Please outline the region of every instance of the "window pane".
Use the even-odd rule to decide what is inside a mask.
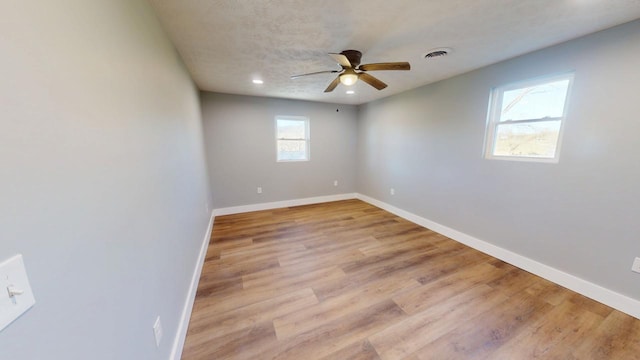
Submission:
[[[541,121],[532,123],[512,124],[499,124],[497,127],[493,155],[500,156],[516,156],[527,157],[554,158],[557,145],[561,121]]]
[[[279,140],[283,138],[288,139],[305,139],[305,120],[292,120],[278,119],[277,122],[278,135],[277,136]]]
[[[547,117],[563,117],[566,96],[569,84],[569,79],[557,81],[546,83],[530,87],[516,89],[504,92],[501,110],[500,121],[515,120],[540,119]]]
[[[307,160],[306,149],[306,140],[279,140],[277,145],[278,147],[278,160]]]

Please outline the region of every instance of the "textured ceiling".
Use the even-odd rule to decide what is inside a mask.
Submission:
[[[640,0],[327,0],[150,0],[200,89],[214,92],[286,98],[349,104],[360,104],[401,92],[600,30],[640,18]],[[347,96],[345,86],[341,85],[332,93],[323,92],[336,75],[324,74],[291,80],[290,75],[340,68],[326,53],[355,48],[363,52],[362,63],[398,61],[410,61],[412,71],[379,71],[370,73],[388,84],[386,89],[378,91],[360,81],[351,88],[356,94]],[[425,60],[424,55],[428,49],[448,46],[454,50],[448,57]],[[263,79],[264,84],[256,85],[251,82],[255,78]]]

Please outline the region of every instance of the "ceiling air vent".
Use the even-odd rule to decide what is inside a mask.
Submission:
[[[447,55],[451,52],[451,48],[438,48],[430,50],[424,56],[425,59],[431,59],[441,57],[443,57]]]

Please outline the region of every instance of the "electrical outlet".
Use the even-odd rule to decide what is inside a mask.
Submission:
[[[394,188],[390,188],[390,195],[395,195],[395,189]]]
[[[335,187],[339,186],[338,185],[338,180],[334,180],[333,185]]]
[[[161,316],[158,316],[153,326],[154,335],[156,343],[156,346],[159,348],[163,333],[160,317]]]
[[[640,273],[640,257],[636,257],[633,263],[631,270],[637,273]]]
[[[257,187],[257,193],[260,194],[262,193],[262,187]]]

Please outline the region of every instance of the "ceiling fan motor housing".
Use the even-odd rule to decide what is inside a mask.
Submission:
[[[341,54],[347,57],[352,66],[352,68],[355,68],[359,66],[361,62],[362,53],[360,51],[356,50],[345,50],[341,52]]]

